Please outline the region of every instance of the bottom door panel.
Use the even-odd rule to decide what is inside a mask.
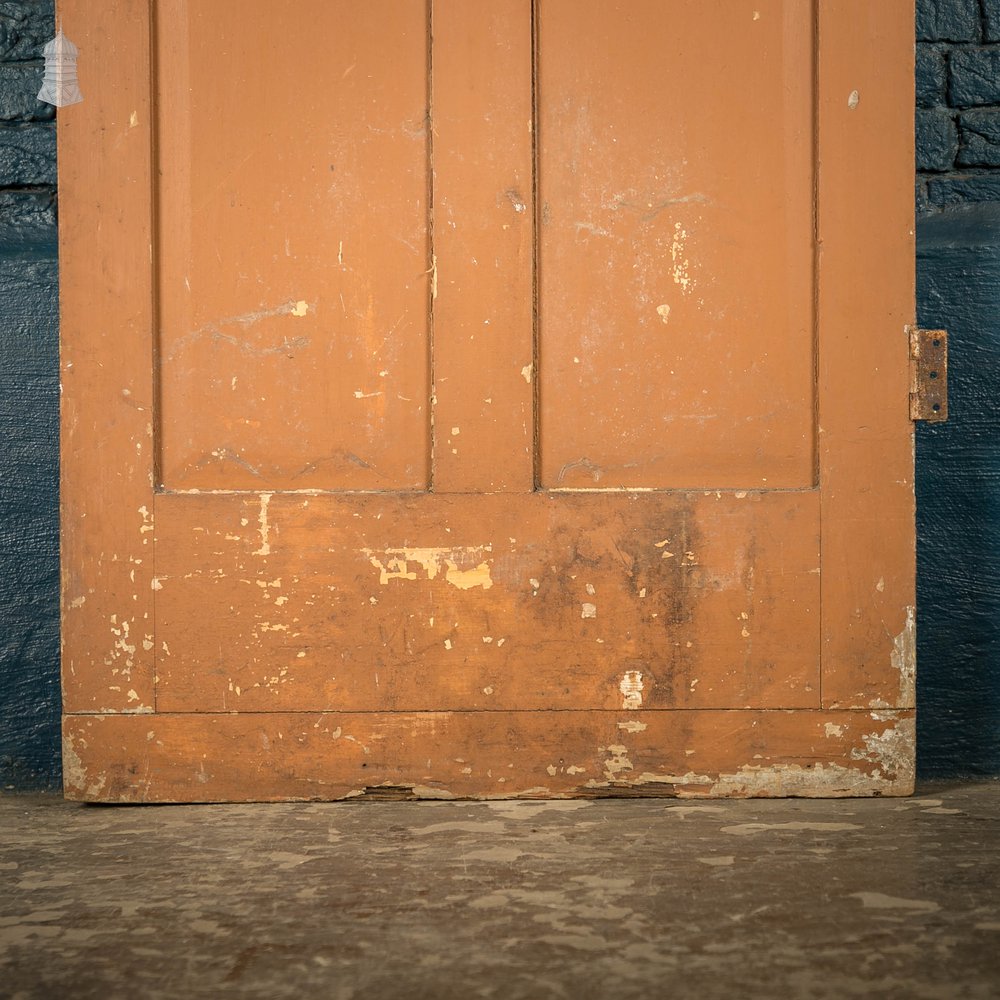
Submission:
[[[384,711],[670,708],[806,708],[819,706],[819,506],[815,491],[680,493],[549,493],[493,495],[159,495],[156,504],[156,710],[161,712]]]

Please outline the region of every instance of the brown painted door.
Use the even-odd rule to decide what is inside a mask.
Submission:
[[[110,801],[341,797],[388,789],[429,796],[636,794],[871,794],[907,792],[912,780],[912,468],[905,325],[911,320],[910,99],[912,11],[905,2],[774,0],[368,0],[123,1],[102,7],[65,0],[64,28],[80,47],[85,103],[60,113],[63,258],[66,785],[70,796]]]

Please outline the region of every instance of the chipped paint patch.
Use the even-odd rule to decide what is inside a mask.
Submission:
[[[303,317],[307,315],[309,311],[309,306],[307,302],[303,300],[296,301],[290,310],[290,315],[297,317]]]
[[[865,750],[855,749],[851,751],[851,759],[875,765],[871,776],[873,780],[882,780],[907,785],[912,788],[914,780],[915,732],[915,722],[911,718],[897,721],[880,733],[870,733],[863,736]]]
[[[913,790],[915,725],[913,719],[902,719],[880,732],[863,736],[864,749],[852,749],[850,757],[860,765],[851,767],[836,763],[821,763],[808,767],[796,764],[743,765],[737,771],[715,775],[693,772],[681,774],[646,772],[621,778],[620,771],[633,770],[623,748],[608,747],[611,758],[605,762],[606,783],[592,779],[585,784],[587,788],[608,787],[609,782],[626,783],[633,788],[648,785],[670,785],[677,798],[734,797],[843,797],[910,794]],[[617,761],[625,761],[627,766],[618,766]]]
[[[269,493],[260,493],[260,505],[258,519],[260,538],[261,543],[259,548],[252,554],[264,556],[269,555],[271,550],[269,540],[269,535],[270,529],[268,517],[269,513],[269,505],[273,494]]]
[[[833,723],[824,723],[825,736],[828,738],[835,737],[841,737],[843,734],[843,728],[841,725]]]
[[[899,672],[900,682],[898,707],[909,708],[915,706],[916,646],[916,632],[915,609],[912,605],[906,608],[906,620],[903,630],[894,638],[894,647],[890,656],[892,666]]]
[[[412,793],[419,798],[424,799],[450,800],[456,798],[455,794],[448,790],[424,785],[412,785]]]
[[[63,741],[62,756],[64,785],[67,791],[78,793],[81,798],[90,799],[97,798],[106,785],[106,777],[102,774],[91,780],[88,770],[77,751],[75,737],[71,734],[66,734]],[[85,749],[87,744],[81,740],[82,745]]]
[[[671,245],[671,259],[672,263],[671,274],[673,280],[681,289],[682,293],[687,294],[694,288],[694,282],[690,272],[690,262],[686,255],[686,241],[688,234],[679,221],[674,228],[674,233]]]
[[[581,604],[581,619],[596,619],[597,615],[597,608],[595,604],[587,602]]]
[[[628,750],[624,745],[613,745],[606,748],[607,757],[604,762],[604,774],[609,782],[622,780],[619,776],[622,772],[633,770],[633,765],[627,756]]]
[[[524,379],[526,383],[531,383],[533,375],[533,364],[529,364],[521,368],[521,375]]]
[[[642,702],[642,693],[644,688],[642,672],[635,670],[626,671],[619,685],[619,689],[623,697],[623,709],[634,710],[641,708]],[[621,723],[618,728],[622,728]],[[644,725],[640,724],[644,730]]]
[[[632,720],[622,722],[618,722],[617,727],[621,730],[631,733],[635,733],[645,731],[647,728],[647,724],[643,722]]]
[[[483,562],[471,569],[465,570],[459,569],[456,563],[449,560],[447,562],[448,567],[446,575],[446,579],[449,584],[463,590],[467,590],[476,587],[481,587],[485,590],[490,589],[493,585],[490,568],[488,562]]]
[[[487,591],[493,584],[489,560],[483,558],[485,553],[492,552],[492,545],[464,547],[410,547],[394,548],[376,551],[369,549],[361,550],[372,566],[379,570],[380,585],[386,585],[393,579],[416,581],[421,570],[427,580],[433,580],[442,574],[446,582],[459,589],[466,590],[479,587]]]
[[[668,325],[671,308],[668,304],[662,304],[656,307],[656,311],[663,324]]]

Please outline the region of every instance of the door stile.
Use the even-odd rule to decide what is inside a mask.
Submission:
[[[530,0],[501,0],[484,6],[460,0],[431,0],[431,91],[434,279],[432,293],[433,339],[433,490],[438,493],[531,492],[534,487],[534,194],[532,76],[532,13]]]
[[[912,166],[913,115],[898,95],[911,92],[913,68],[913,4],[908,2],[870,4],[864,0],[834,0],[818,5],[819,114],[818,133],[819,328],[822,333],[819,358],[820,462],[822,506],[822,704],[824,708],[912,708],[914,704],[914,598],[915,577],[912,425],[909,419],[908,347],[907,326],[914,322]]]
[[[62,436],[61,446],[63,699],[65,713],[137,713],[154,711],[153,633],[154,523],[152,217],[149,202],[151,187],[150,0],[127,0],[97,7],[82,0],[61,0],[59,11],[66,33],[79,46],[84,102],[62,110],[58,118],[60,195],[69,207],[60,219]]]

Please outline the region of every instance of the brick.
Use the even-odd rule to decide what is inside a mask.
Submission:
[[[53,0],[0,0],[0,61],[21,61],[41,58],[42,46],[55,35]]]
[[[916,99],[919,107],[932,107],[946,104],[945,98],[947,81],[947,71],[943,52],[940,48],[925,43],[917,44],[916,57]]]
[[[984,19],[984,40],[988,42],[1000,42],[1000,0],[982,0]]]
[[[962,166],[1000,167],[1000,109],[980,109],[962,113],[959,117],[960,145],[956,162]]]
[[[918,170],[929,171],[942,171],[950,169],[953,165],[958,147],[958,136],[956,126],[949,112],[943,109],[926,110],[918,109],[916,113],[916,164]]]
[[[56,148],[55,129],[52,125],[37,124],[24,126],[0,126],[0,187],[37,186],[56,185]]]
[[[7,122],[48,121],[54,118],[55,108],[44,102],[38,101],[36,96],[41,85],[43,68],[42,63],[20,63],[4,64],[0,63],[0,121]]]
[[[927,200],[932,206],[943,208],[965,203],[1000,202],[1000,171],[980,174],[961,174],[931,179],[927,184]]]
[[[921,41],[935,41],[972,42],[980,40],[980,21],[979,0],[917,0],[916,9],[916,21],[917,39]]]
[[[42,243],[54,245],[57,239],[56,220],[56,205],[54,193],[44,193],[9,191],[0,191],[0,256],[9,248],[28,243]]]
[[[987,47],[955,48],[951,53],[949,61],[949,103],[956,108],[1000,103],[1000,45]]]

